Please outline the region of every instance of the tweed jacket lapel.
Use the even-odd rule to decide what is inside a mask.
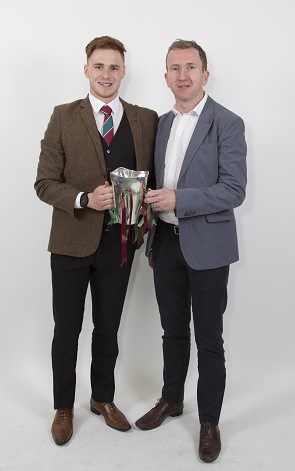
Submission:
[[[136,106],[128,103],[120,98],[130,126],[134,142],[136,161],[136,169],[140,169],[144,167],[141,157],[142,157],[142,147],[143,141],[142,130]]]
[[[105,163],[104,154],[100,138],[95,119],[93,113],[93,109],[87,96],[85,99],[81,101],[80,107],[82,119],[93,142],[98,158],[103,169],[105,170]]]

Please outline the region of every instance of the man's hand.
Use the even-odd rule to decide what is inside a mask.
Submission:
[[[176,205],[176,200],[175,191],[167,188],[155,190],[150,190],[146,193],[144,202],[152,205],[153,210],[158,211],[170,211],[175,209]]]
[[[88,193],[89,202],[88,203],[88,207],[99,211],[102,211],[113,208],[114,204],[113,191],[112,186],[106,181],[104,185],[101,185],[94,189],[93,193]]]

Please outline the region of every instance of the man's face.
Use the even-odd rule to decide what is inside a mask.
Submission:
[[[106,103],[108,103],[114,99],[118,94],[121,81],[125,74],[125,68],[122,56],[119,51],[110,49],[95,49],[88,59],[87,63],[84,67],[85,76],[89,79],[90,89],[90,93],[97,98]]]
[[[189,48],[185,49],[176,49],[170,51],[167,57],[167,71],[165,74],[166,81],[168,86],[174,94],[176,101],[176,105],[186,105],[191,104],[193,108],[203,97],[203,86],[208,82],[209,71],[202,71],[202,63],[198,51],[194,48]]]

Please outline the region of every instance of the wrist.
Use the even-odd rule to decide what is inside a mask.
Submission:
[[[89,198],[87,193],[85,192],[83,192],[80,197],[80,205],[82,209],[83,207],[83,209],[87,207],[89,202]]]

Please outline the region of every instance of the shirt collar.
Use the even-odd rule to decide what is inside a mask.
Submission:
[[[89,92],[89,100],[93,109],[94,112],[97,113],[99,112],[102,106],[106,105],[106,103],[105,103],[92,95]],[[112,111],[112,113],[114,113],[118,112],[120,104],[120,100],[118,94],[115,99],[108,103],[107,104],[107,105],[111,107]]]
[[[190,114],[199,117],[204,107],[207,100],[208,96],[207,92],[205,92],[203,97],[200,102],[196,105],[197,106],[188,113],[185,113],[186,114]],[[172,112],[176,115],[174,116],[184,114],[184,113],[182,113],[174,107],[172,109]]]

